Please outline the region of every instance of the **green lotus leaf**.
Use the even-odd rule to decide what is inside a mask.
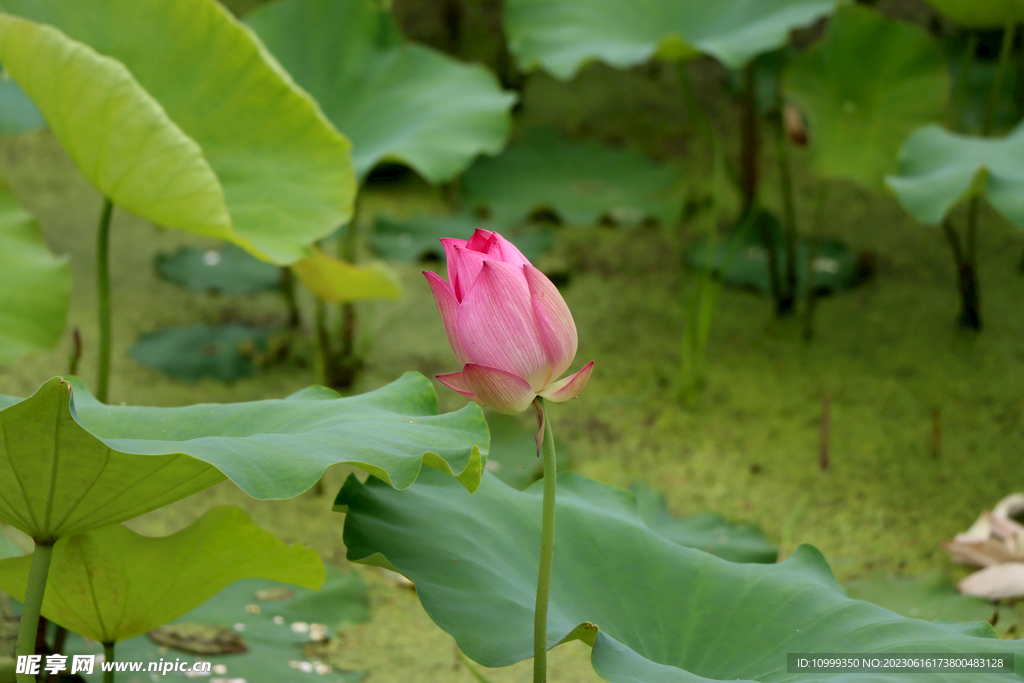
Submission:
[[[371,617],[366,586],[358,572],[341,573],[328,564],[326,568],[327,581],[316,591],[262,579],[245,579],[235,582],[201,605],[160,629],[159,644],[145,634],[119,643],[115,653],[118,660],[152,662],[180,659],[186,662],[207,661],[227,671],[219,675],[222,680],[273,681],[322,681],[326,683],[355,683],[363,678],[362,673],[337,670],[303,657],[303,646],[309,644],[320,628],[320,637],[328,636],[338,627],[367,621]],[[211,651],[209,634],[227,628],[248,651],[219,654]],[[100,647],[77,636],[69,636],[64,652],[68,654],[100,654]],[[189,683],[197,680],[184,673],[171,671],[159,677],[168,683]],[[127,683],[148,683],[150,674],[118,674],[118,680]],[[97,669],[86,681],[100,683],[102,676]]]
[[[241,295],[280,290],[282,285],[281,269],[257,259],[238,247],[230,244],[220,249],[204,249],[196,247],[184,247],[172,254],[159,254],[156,259],[156,269],[163,278],[197,292],[220,293],[227,295]]]
[[[311,255],[292,265],[293,271],[320,301],[346,302],[375,299],[396,299],[401,297],[403,290],[399,275],[385,263],[379,261],[356,265],[328,255],[313,247]]]
[[[636,225],[649,218],[668,223],[678,216],[685,198],[681,172],[669,165],[658,165],[635,150],[616,149],[593,140],[571,141],[548,129],[534,130],[521,142],[512,146],[499,157],[479,159],[463,177],[464,202],[470,209],[485,209],[498,227],[526,222],[537,211],[549,211],[570,224],[594,224],[604,217],[615,224]]]
[[[140,364],[161,370],[176,379],[191,382],[208,376],[226,383],[253,375],[258,368],[272,364],[288,338],[287,330],[281,325],[259,327],[231,323],[214,326],[203,324],[159,330],[145,334],[127,353]]]
[[[557,78],[567,80],[573,77],[585,63],[597,59],[619,69],[643,63],[654,57],[672,60],[687,59],[701,53],[710,54],[729,68],[739,68],[758,55],[778,48],[787,43],[792,30],[809,25],[831,13],[840,0],[637,0],[628,3],[616,0],[508,0],[505,7],[505,27],[511,51],[524,71],[540,67]]]
[[[322,387],[311,387],[285,399],[229,404],[202,404],[178,408],[108,406],[99,402],[76,379],[72,401],[71,383],[54,377],[26,400],[0,396],[0,519],[40,541],[54,540],[129,519],[204,489],[227,476],[249,495],[265,500],[295,497],[315,484],[328,466],[342,462],[353,464],[403,489],[414,482],[424,463],[454,475],[473,491],[479,484],[484,458],[477,444],[486,447],[488,439],[483,413],[475,403],[441,416],[430,380],[416,373],[409,373],[377,391],[346,398]]]
[[[701,550],[733,562],[773,563],[777,560],[778,548],[772,545],[756,525],[748,524],[733,525],[714,513],[706,513],[679,520],[669,512],[665,499],[661,494],[642,483],[636,482],[630,488],[637,500],[637,509],[645,524],[656,533],[677,544]]]
[[[955,205],[973,195],[984,194],[993,207],[1011,223],[1024,230],[1024,125],[1020,125],[1003,138],[983,138],[955,134],[933,125],[917,131],[908,138],[900,152],[897,175],[887,177],[887,182],[905,209],[921,223],[935,225],[940,224]]]
[[[0,365],[10,364],[31,350],[46,350],[54,348],[62,336],[68,311],[72,284],[72,275],[66,258],[53,256],[45,243],[39,226],[32,216],[20,208],[5,181],[0,180]]]
[[[265,259],[287,264],[301,257],[310,243],[331,233],[350,216],[355,187],[347,141],[331,127],[310,97],[295,87],[254,36],[214,0],[102,0],[85,4],[55,0],[0,0],[0,63],[36,105],[82,174],[116,204],[158,224],[233,241]]]
[[[353,162],[360,180],[381,161],[394,161],[410,166],[431,183],[441,183],[459,174],[479,153],[496,154],[504,145],[510,129],[510,110],[516,97],[502,91],[495,77],[482,66],[463,64],[431,48],[404,41],[396,24],[375,0],[280,0],[255,10],[245,18],[296,81],[316,98],[336,127],[353,141]]]
[[[828,178],[846,178],[872,189],[883,189],[885,175],[894,171],[899,147],[911,132],[926,124],[943,120],[950,89],[950,79],[941,45],[922,30],[910,24],[888,19],[876,11],[855,6],[842,9],[830,22],[826,36],[790,64],[784,77],[783,87],[786,98],[797,103],[810,121],[810,159],[817,173]]]
[[[190,611],[239,579],[259,577],[316,589],[325,581],[324,567],[316,551],[299,544],[287,545],[259,527],[239,508],[225,506],[211,509],[192,525],[170,536],[155,538],[142,536],[119,524],[62,539],[55,544],[42,610],[42,615],[74,632],[101,643],[115,643],[147,632]],[[0,589],[17,598],[25,595],[32,561],[31,555],[0,561]]]
[[[441,216],[424,214],[402,219],[380,216],[376,218],[371,243],[375,251],[389,262],[413,263],[428,259],[446,261],[440,238],[451,237],[468,240],[477,228],[488,229],[497,227],[468,215]],[[513,226],[509,229],[502,228],[502,235],[514,244],[528,260],[534,261],[554,247],[555,235],[550,226],[540,225]]]
[[[644,524],[631,494],[573,474],[559,476],[555,551],[547,636],[550,646],[575,638],[593,645],[592,662],[598,675],[612,683],[695,683],[699,681],[822,681],[821,674],[787,674],[787,652],[865,652],[1014,653],[1024,657],[1024,642],[998,640],[990,625],[926,622],[902,617],[870,603],[852,600],[835,581],[819,551],[804,545],[787,561],[776,564],[736,563],[669,541]],[[393,567],[415,582],[418,596],[431,619],[455,638],[462,652],[487,667],[505,666],[531,656],[541,519],[541,484],[519,493],[488,474],[472,497],[444,478],[427,471],[414,487],[400,493],[371,478],[364,485],[351,476],[336,499],[336,509],[347,509],[344,538],[350,560]],[[843,674],[846,683],[909,683],[921,679],[919,674]],[[977,681],[976,674],[941,675],[947,683]],[[1020,682],[1016,674],[985,674],[994,683]]]
[[[944,14],[965,27],[978,28],[986,28],[1003,27],[1009,23],[1024,20],[1024,0],[927,0],[933,7]]]
[[[13,135],[41,128],[47,125],[38,110],[32,102],[9,76],[5,73],[0,75],[0,135]]]
[[[507,485],[519,490],[524,489],[543,476],[543,460],[537,456],[535,437],[537,428],[535,415],[531,412],[523,415],[507,415],[489,411],[486,415],[491,438],[486,469]],[[568,470],[571,462],[569,450],[565,444],[556,441],[557,471]]]

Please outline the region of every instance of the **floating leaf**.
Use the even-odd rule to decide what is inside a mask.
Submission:
[[[530,70],[539,66],[557,78],[568,81],[588,61],[599,60],[618,68],[634,66],[655,57],[672,60],[686,59],[701,53],[710,54],[730,68],[739,68],[758,55],[778,48],[787,43],[791,30],[810,25],[832,12],[838,0],[639,0],[630,4],[614,0],[509,0],[505,9],[505,26],[510,48],[522,69]]]
[[[927,123],[940,121],[945,117],[950,85],[945,56],[940,44],[916,26],[887,18],[874,10],[853,6],[841,10],[830,22],[826,36],[791,63],[784,77],[785,96],[797,103],[810,120],[811,161],[817,173],[828,178],[846,178],[873,189],[882,189],[885,175],[894,171],[900,145],[912,131]]]
[[[920,576],[899,577],[890,575],[873,575],[843,584],[853,598],[870,602],[907,617],[929,621],[942,618],[967,622],[994,621],[994,626],[1000,635],[1019,635],[1021,616],[1012,606],[995,606],[986,600],[962,595],[941,572],[933,571]]]
[[[934,126],[928,126],[909,136],[900,153],[898,174],[887,178],[887,182],[905,209],[921,223],[935,225],[941,222],[955,205],[973,195],[984,194],[994,208],[1015,226],[1024,230],[1024,125],[1020,125],[1004,138],[981,138],[955,134]]]
[[[441,183],[460,173],[479,153],[495,154],[504,146],[510,127],[509,112],[516,97],[502,91],[495,77],[482,66],[462,64],[431,48],[404,41],[391,15],[374,0],[280,0],[257,9],[245,18],[297,82],[316,98],[331,121],[353,142],[353,162],[361,180],[381,161],[394,161],[410,166],[431,183]]]
[[[31,350],[48,350],[56,346],[62,336],[69,306],[72,278],[67,259],[55,257],[46,246],[40,229],[33,217],[20,208],[5,182],[0,179],[0,365],[10,364]]]
[[[12,135],[42,128],[47,124],[35,106],[14,81],[5,74],[0,74],[0,135]]]
[[[301,258],[309,244],[335,230],[350,217],[355,185],[346,140],[331,127],[309,96],[296,88],[255,38],[215,0],[101,0],[85,4],[48,0],[0,0],[0,53],[0,63],[39,108],[53,132],[83,174],[115,204],[159,224],[232,241],[272,261],[288,263]]]
[[[208,376],[224,382],[232,382],[252,375],[274,355],[274,351],[287,335],[282,326],[257,327],[235,324],[212,326],[198,324],[192,326],[160,330],[145,334],[127,353],[142,365],[158,369],[177,379],[192,382]]]
[[[670,165],[657,165],[638,152],[613,148],[596,141],[568,141],[552,130],[535,130],[522,142],[512,146],[499,157],[480,159],[463,177],[464,200],[470,208],[488,210],[495,225],[504,226],[524,222],[534,213],[545,210],[553,212],[564,221],[573,224],[594,224],[604,217],[617,224],[636,225],[649,218],[669,223],[679,215],[684,199],[681,174]]]
[[[532,412],[525,416],[511,416],[489,411],[487,417],[491,438],[487,466],[487,470],[509,486],[521,490],[541,478],[543,473],[543,462],[537,455],[535,438],[536,430],[536,419]],[[569,467],[568,449],[564,444],[556,442],[557,469],[561,472]]]
[[[365,585],[357,572],[342,573],[327,565],[327,581],[317,592],[262,579],[246,579],[236,582],[160,631],[177,638],[198,632],[214,633],[226,628],[231,630],[248,649],[242,654],[193,654],[158,643],[144,635],[119,643],[115,653],[118,660],[150,662],[180,660],[189,662],[207,661],[226,670],[226,674],[216,674],[221,680],[274,681],[323,681],[327,683],[355,683],[363,678],[363,673],[333,670],[327,665],[303,658],[302,649],[316,635],[325,634],[329,637],[335,629],[344,625],[364,622],[369,619],[369,601]],[[65,650],[67,654],[99,654],[98,647],[72,635]],[[117,681],[125,683],[150,683],[149,673],[134,674],[118,673]],[[168,683],[189,683],[197,680],[179,672],[169,672],[159,677]],[[277,591],[285,597],[270,600],[260,599],[261,592]],[[99,683],[102,675],[97,672],[86,680]]]
[[[374,250],[389,262],[413,263],[429,258],[445,262],[444,250],[439,240],[445,236],[468,240],[477,228],[488,229],[496,227],[466,215],[438,216],[422,214],[408,219],[395,219],[377,216],[372,242]],[[528,260],[534,261],[552,248],[555,241],[554,231],[547,225],[515,226],[509,230],[502,230],[502,235],[512,242]]]
[[[297,496],[315,484],[329,465],[341,462],[353,464],[401,488],[412,485],[424,464],[455,475],[470,489],[478,487],[484,458],[477,444],[487,447],[485,419],[476,403],[441,416],[430,380],[411,372],[400,379],[376,391],[345,398],[324,387],[311,387],[285,399],[229,404],[201,404],[178,408],[106,406],[76,382],[73,401],[70,383],[55,377],[28,399],[0,397],[0,519],[41,541],[53,540],[126,520],[184,497],[229,477],[245,492],[259,499],[279,499]]]
[[[974,0],[927,0],[933,7],[963,26],[974,28],[985,28],[1004,27],[1009,23],[1024,20],[1024,0],[985,0],[981,2]]]
[[[706,513],[683,519],[677,519],[669,512],[664,496],[638,481],[629,488],[637,498],[637,509],[645,524],[656,533],[677,544],[701,550],[733,562],[775,563],[778,555],[778,548],[769,543],[758,526],[749,524],[733,525],[716,514]]]
[[[281,286],[281,269],[259,260],[234,245],[228,245],[220,249],[204,249],[196,247],[184,247],[172,254],[159,254],[156,259],[156,268],[160,275],[170,281],[197,292],[221,293],[227,295],[242,295],[279,290]]]
[[[317,248],[313,248],[312,255],[293,264],[292,268],[295,273],[319,300],[334,302],[345,302],[374,299],[399,299],[403,292],[401,281],[397,273],[383,262],[377,262],[355,265],[325,254]]]
[[[822,556],[810,546],[803,546],[786,561],[778,564],[735,563],[666,540],[643,523],[631,494],[573,474],[559,476],[555,549],[547,638],[550,647],[571,638],[593,644],[592,662],[598,675],[611,683],[721,681],[821,681],[821,674],[787,674],[787,652],[872,652],[1024,653],[1024,642],[998,640],[989,624],[953,624],[904,619],[883,608],[849,598],[833,578]],[[414,487],[398,494],[372,478],[363,484],[351,476],[336,499],[336,508],[347,508],[344,537],[350,560],[393,567],[415,581],[418,596],[431,619],[455,637],[461,651],[485,666],[505,666],[531,656],[541,517],[541,485],[519,492],[486,474],[479,490],[471,496],[445,478],[426,471]],[[849,674],[842,677],[850,683],[917,681],[920,674]],[[949,674],[942,677],[948,683],[977,681],[976,674]],[[994,683],[1019,681],[1018,675],[985,674]]]
[[[160,538],[144,537],[118,524],[60,540],[55,544],[42,609],[43,616],[80,635],[101,643],[115,643],[148,632],[190,611],[239,579],[256,577],[285,582],[313,589],[321,587],[325,579],[323,565],[316,551],[299,544],[287,545],[257,526],[242,509],[227,506],[214,508],[188,527],[172,535]],[[25,595],[33,556],[0,560],[0,589],[17,598]]]

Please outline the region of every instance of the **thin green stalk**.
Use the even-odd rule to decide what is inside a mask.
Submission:
[[[104,643],[104,659],[105,663],[111,663],[115,661],[115,655],[114,651],[115,645],[114,643]],[[103,674],[103,683],[114,683],[115,677],[115,672],[113,671],[113,667],[109,667]]]
[[[776,134],[777,152],[783,204],[786,254],[786,275],[785,286],[778,301],[778,312],[781,316],[795,311],[797,278],[796,271],[796,250],[797,234],[795,200],[787,146],[788,141],[780,115],[774,125]]]
[[[35,655],[38,625],[53,551],[53,543],[42,543],[37,541],[35,544],[25,597],[21,614],[15,654],[22,656]],[[29,674],[17,674],[17,683],[36,683],[36,676]]]
[[[967,46],[961,64],[961,71],[956,86],[951,114],[951,127],[955,130],[963,130],[964,124],[963,118],[967,92],[970,76],[970,72],[978,42],[978,35],[976,31],[970,31]]]
[[[332,361],[330,339],[327,320],[326,306],[324,301],[316,299],[314,303],[316,348],[316,375],[323,386],[331,386],[329,371]]]
[[[543,471],[542,534],[535,614],[534,637],[534,683],[546,683],[547,627],[548,607],[554,548],[556,487],[557,471],[555,450],[550,422],[547,418],[542,398],[537,397],[533,404],[538,416],[539,427],[543,429],[543,438],[539,452],[543,459]]]
[[[98,299],[99,339],[98,376],[96,388],[96,397],[103,403],[107,403],[111,358],[111,317],[109,259],[109,233],[113,208],[110,198],[105,198],[98,229],[97,248],[97,293]]]
[[[1012,20],[1006,24],[1004,31],[996,74],[987,102],[982,132],[982,136],[988,136],[994,126],[995,115],[1004,79],[1010,63],[1010,59],[1016,28],[1016,22]]]
[[[811,242],[811,246],[806,271],[806,300],[803,335],[806,340],[812,339],[814,334],[814,316],[817,300],[817,294],[815,286],[814,263],[818,257],[820,247],[821,235],[825,219],[825,211],[829,182],[822,180],[819,185],[814,207]]]
[[[478,683],[490,683],[473,664],[473,663],[461,650],[457,649],[459,657],[463,664],[469,672],[472,678]]]

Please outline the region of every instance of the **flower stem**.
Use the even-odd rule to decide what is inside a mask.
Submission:
[[[105,197],[98,230],[96,264],[99,331],[99,352],[97,372],[96,398],[105,404],[108,399],[108,390],[111,360],[111,314],[109,264],[109,234],[113,205],[109,198]]]
[[[540,452],[543,459],[543,474],[542,533],[539,571],[535,613],[534,648],[534,683],[546,683],[547,625],[548,607],[554,548],[556,484],[557,473],[556,456],[550,420],[547,419],[542,399],[538,396],[533,403],[538,416],[538,422],[544,431]]]
[[[38,626],[53,549],[53,542],[44,544],[36,541],[19,626],[16,648],[16,655],[23,656],[35,654]],[[17,683],[36,683],[35,675],[30,674],[17,674]]]
[[[104,643],[104,663],[110,663],[115,661],[115,652],[114,654],[115,643]],[[103,683],[114,683],[115,677],[113,667],[105,669],[103,676]]]

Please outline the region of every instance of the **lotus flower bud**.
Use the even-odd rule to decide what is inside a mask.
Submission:
[[[469,240],[446,238],[441,240],[447,257],[448,281],[429,271],[424,272],[433,293],[449,343],[462,371],[436,376],[444,385],[473,400],[504,414],[517,414],[527,409],[537,395],[558,402],[575,398],[586,385],[593,367],[593,361],[565,379],[558,379],[569,367],[575,357],[578,345],[577,331],[571,314],[557,288],[507,240],[496,233],[478,229]]]

